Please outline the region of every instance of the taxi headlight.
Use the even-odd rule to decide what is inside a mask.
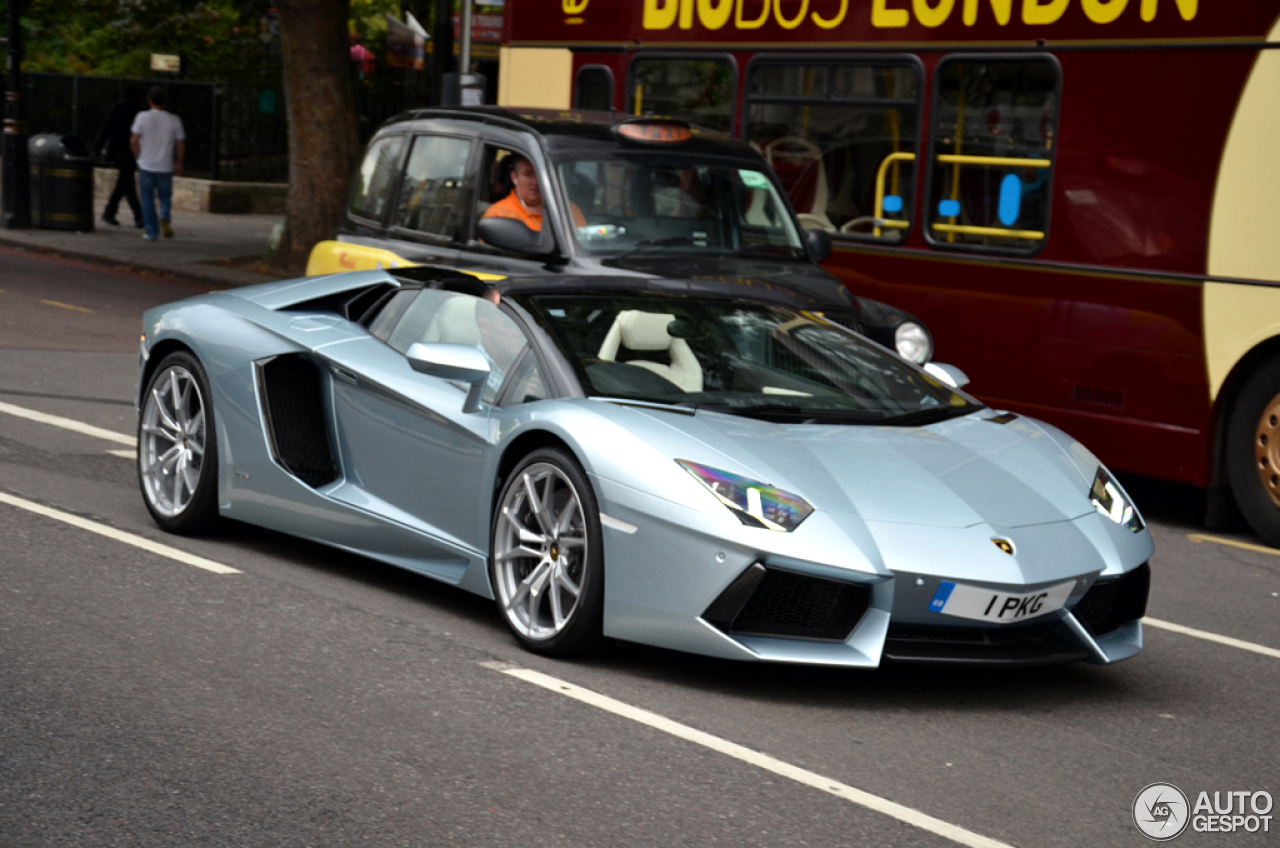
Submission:
[[[905,321],[896,328],[894,336],[896,350],[899,355],[908,360],[917,364],[924,364],[932,358],[933,350],[932,340],[927,330],[917,322],[911,321]]]
[[[790,532],[800,525],[813,511],[812,507],[800,497],[771,486],[721,470],[677,458],[676,462],[707,488],[710,492],[736,515],[743,524],[783,532]]]
[[[1127,527],[1135,533],[1144,529],[1145,525],[1141,517],[1124,492],[1101,465],[1097,470],[1090,492],[1090,501],[1100,513],[1116,523]]]

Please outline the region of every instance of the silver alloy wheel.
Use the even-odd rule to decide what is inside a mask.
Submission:
[[[180,515],[191,503],[202,476],[206,444],[205,407],[198,383],[189,370],[175,364],[162,372],[152,384],[143,406],[138,463],[145,493],[150,506],[163,517],[171,518]]]
[[[564,472],[552,463],[541,462],[528,465],[506,488],[499,512],[494,551],[495,572],[500,605],[513,628],[528,639],[540,641],[552,638],[564,630],[577,610],[582,590],[588,547],[586,524],[580,495]]]

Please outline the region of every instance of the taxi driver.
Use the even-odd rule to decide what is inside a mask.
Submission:
[[[511,173],[513,188],[505,198],[492,204],[481,217],[488,218],[498,217],[519,220],[532,231],[537,233],[541,230],[544,208],[541,190],[535,169],[527,158],[519,154],[513,154],[512,158]],[[575,226],[582,226],[586,224],[585,217],[577,205],[573,203],[572,210]]]

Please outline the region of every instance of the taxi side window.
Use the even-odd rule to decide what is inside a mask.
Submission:
[[[513,186],[510,170],[513,163],[512,155],[522,155],[506,148],[487,147],[481,173],[484,181],[477,193],[477,218],[481,217],[489,206],[502,200],[511,193]]]
[[[513,172],[521,160],[529,162],[529,154],[522,150],[492,146],[486,146],[479,174],[479,182],[474,193],[475,197],[473,228],[482,218],[491,216],[517,218],[536,231],[540,226],[540,215],[522,215],[520,210],[528,211],[529,207],[518,199]],[[537,185],[544,196],[549,190],[540,178]]]
[[[463,221],[461,205],[468,194],[467,166],[472,142],[466,139],[420,134],[414,139],[400,188],[398,207],[394,222],[399,227],[424,233],[456,239]]]
[[[825,62],[779,58],[754,62],[749,71],[746,99],[747,136],[767,160],[785,188],[803,228],[824,230],[853,238],[898,244],[906,238],[913,212],[922,71],[917,60],[909,57],[834,59]]]
[[[936,72],[932,159],[929,166],[929,193],[926,217],[928,242],[935,247],[1026,255],[1040,251],[1048,233],[1060,74],[1057,62],[1048,56],[943,59]]]
[[[356,176],[349,212],[354,216],[381,222],[390,204],[392,190],[399,172],[399,166],[405,137],[397,135],[383,138],[374,142],[369,148]]]

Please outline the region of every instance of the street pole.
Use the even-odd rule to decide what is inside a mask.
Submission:
[[[30,227],[29,161],[22,95],[21,62],[24,55],[20,22],[21,0],[9,0],[7,7],[7,83],[3,137],[0,153],[3,157],[2,183],[0,190],[4,227],[8,229],[24,229]]]
[[[460,29],[461,41],[459,55],[459,66],[460,82],[465,82],[463,76],[471,74],[471,65],[470,61],[472,29],[472,0],[463,0],[460,21]]]
[[[457,103],[457,93],[450,91],[450,77],[446,76],[451,72],[453,43],[452,6],[453,0],[436,0],[435,22],[433,42],[433,53],[436,79],[439,87],[438,91],[439,103],[443,105]]]

